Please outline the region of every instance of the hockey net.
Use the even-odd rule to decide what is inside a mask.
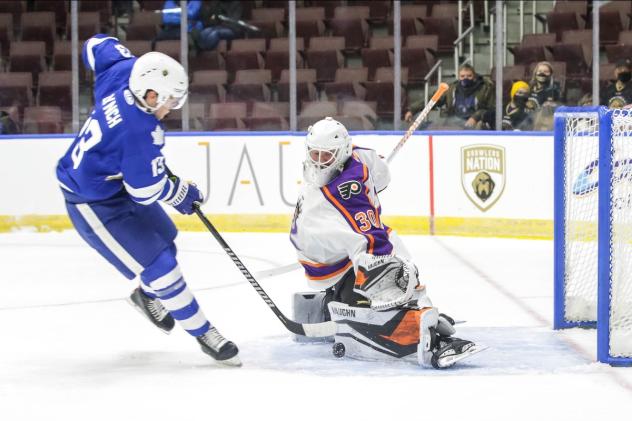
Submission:
[[[597,240],[598,202],[597,185],[598,187],[599,117],[597,112],[588,113],[568,114],[564,120],[563,162],[564,214],[564,222],[563,263],[564,267],[562,307],[564,321],[569,324],[580,323],[594,323],[597,319],[597,283],[598,245]]]
[[[596,325],[598,330],[598,353],[600,361],[628,365],[632,363],[632,110],[608,110],[602,107],[574,108],[562,107],[556,114],[555,129],[555,328]]]
[[[610,242],[607,258],[609,269],[609,285],[600,285],[600,288],[605,288],[610,303],[609,314],[609,354],[614,357],[632,357],[632,110],[613,110],[612,115],[612,130],[610,151],[611,181],[609,185],[610,191],[608,204],[610,220]]]

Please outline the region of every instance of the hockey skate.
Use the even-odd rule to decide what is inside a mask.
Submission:
[[[478,345],[471,341],[447,336],[436,335],[436,343],[432,354],[431,363],[434,368],[441,369],[449,367],[464,359],[483,351],[487,349],[487,347]]]
[[[142,314],[146,318],[163,332],[169,334],[175,325],[175,321],[168,311],[162,304],[159,299],[154,299],[145,294],[140,287],[135,289],[129,297],[128,302]]]
[[[233,342],[229,341],[220,334],[215,327],[213,327],[204,334],[196,338],[201,347],[203,352],[207,354],[220,363],[231,366],[241,366],[241,362],[238,356],[238,348]]]

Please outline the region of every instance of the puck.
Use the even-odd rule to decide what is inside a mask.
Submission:
[[[332,351],[334,356],[337,358],[341,358],[344,357],[345,353],[345,347],[343,343],[337,342],[335,343],[334,343]]]

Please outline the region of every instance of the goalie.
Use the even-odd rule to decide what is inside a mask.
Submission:
[[[426,295],[425,287],[419,284],[417,267],[411,262],[409,253],[397,235],[381,222],[381,210],[378,193],[386,188],[390,178],[389,170],[385,162],[372,150],[352,146],[347,130],[340,122],[328,117],[310,126],[306,139],[307,154],[303,166],[305,185],[298,199],[292,225],[290,239],[296,249],[310,286],[324,291],[317,294],[296,294],[294,303],[295,317],[307,322],[336,321],[345,327],[335,338],[334,354],[364,359],[415,358],[421,365],[445,368],[481,350],[473,342],[455,338],[454,321],[449,317],[439,313]]]

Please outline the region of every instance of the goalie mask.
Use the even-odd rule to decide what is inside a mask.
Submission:
[[[309,127],[306,139],[306,157],[303,166],[304,178],[306,182],[316,186],[321,187],[327,184],[337,176],[342,170],[347,159],[351,156],[352,150],[351,139],[344,125],[330,117],[326,117]]]
[[[149,113],[155,113],[161,106],[166,105],[171,109],[180,109],[186,101],[188,93],[188,76],[181,64],[172,58],[160,52],[149,52],[137,59],[133,66],[129,80],[129,88],[141,106],[143,110]],[[157,103],[153,106],[148,105],[145,99],[148,90],[156,91],[157,95]]]

